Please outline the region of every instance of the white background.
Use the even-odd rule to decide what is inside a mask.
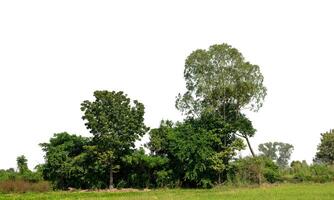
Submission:
[[[123,90],[132,99],[137,99],[146,106],[145,123],[152,128],[157,127],[161,119],[179,120],[183,118],[174,107],[175,97],[178,93],[184,91],[183,68],[186,57],[194,50],[200,48],[207,48],[211,45],[225,42],[240,50],[248,61],[261,67],[269,93],[260,112],[247,114],[258,131],[251,141],[256,150],[259,143],[270,141],[279,141],[291,143],[296,147],[291,159],[312,161],[321,133],[333,128],[334,99],[333,88],[334,8],[331,1],[282,1],[207,1],[170,1],[106,1],[63,0],[53,1],[25,1],[5,0],[0,2],[0,168],[16,167],[16,157],[24,153],[28,159],[30,168],[43,161],[43,153],[38,144],[47,141],[55,133],[64,131],[89,136],[81,117],[80,104],[83,100],[92,99],[93,90]]]

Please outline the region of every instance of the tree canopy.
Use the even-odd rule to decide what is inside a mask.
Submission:
[[[330,164],[334,164],[334,131],[333,129],[329,131],[321,134],[321,139],[320,143],[317,148],[318,151],[317,152],[314,160],[317,162],[320,162]]]
[[[191,53],[187,58],[185,64],[184,75],[187,90],[183,95],[179,94],[176,104],[176,107],[188,115],[198,115],[207,110],[211,111],[215,111],[230,104],[235,105],[237,110],[244,108],[248,108],[256,111],[261,107],[266,94],[266,89],[263,83],[263,78],[259,66],[250,63],[246,61],[241,53],[236,49],[227,44],[211,45],[208,50],[198,49]]]
[[[236,49],[227,44],[211,45],[208,50],[198,49],[191,53],[187,58],[185,63],[184,76],[186,83],[186,91],[183,95],[179,94],[176,100],[176,107],[189,117],[198,117],[202,115],[207,115],[207,113],[215,113],[220,115],[221,120],[225,122],[223,126],[228,127],[236,124],[240,125],[234,130],[229,133],[234,134],[245,138],[253,156],[255,156],[254,152],[251,147],[248,137],[254,135],[255,130],[252,126],[250,121],[241,113],[242,109],[249,109],[255,111],[262,107],[263,102],[266,95],[266,88],[263,84],[263,76],[260,70],[259,66],[247,62],[241,53]],[[239,132],[239,129],[246,126],[248,127],[248,131]]]
[[[144,105],[135,99],[132,103],[130,100],[123,92],[95,91],[94,93],[95,101],[90,101],[86,100],[81,105],[81,109],[84,113],[83,118],[86,122],[85,125],[93,135],[93,143],[98,147],[97,149],[100,153],[101,157],[110,167],[110,182],[109,187],[113,189],[113,173],[115,169],[119,168],[119,164],[115,163],[123,156],[130,153],[130,151],[134,146],[135,141],[145,134],[148,129],[144,123]]]
[[[260,154],[274,161],[281,167],[286,167],[288,166],[288,162],[291,156],[292,152],[294,148],[293,145],[287,143],[279,142],[265,142],[267,143],[259,144],[258,149],[260,152]]]

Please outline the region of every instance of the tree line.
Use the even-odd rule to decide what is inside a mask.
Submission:
[[[45,153],[45,163],[41,165],[41,171],[45,180],[51,181],[55,188],[61,189],[74,188],[94,188],[135,187],[139,188],[152,187],[198,187],[209,188],[216,184],[229,183],[251,183],[274,182],[293,179],[296,171],[287,165],[294,147],[290,144],[279,142],[270,142],[259,145],[260,155],[255,155],[249,139],[257,132],[249,118],[244,114],[245,110],[257,111],[262,107],[267,91],[263,83],[264,78],[258,66],[246,61],[242,54],[236,49],[227,44],[211,45],[207,50],[199,49],[192,52],[185,61],[184,77],[186,82],[186,92],[177,96],[175,106],[185,117],[184,121],[175,122],[168,120],[162,120],[159,127],[150,129],[145,125],[144,120],[145,109],[144,104],[136,100],[131,100],[123,91],[94,91],[94,101],[83,101],[81,105],[82,117],[87,128],[91,132],[91,137],[85,137],[67,133],[57,133],[46,143],[39,144]],[[328,136],[324,134],[315,159],[317,163],[333,164],[334,158],[330,157],[334,151],[322,146],[324,140],[330,140],[334,144],[333,136]],[[144,145],[148,152],[143,148],[136,149],[135,144],[145,133],[149,133],[149,141]],[[247,147],[250,151],[252,156],[244,158],[237,157],[237,153]],[[304,164],[295,162],[293,167],[301,169]],[[334,173],[326,165],[327,173]]]

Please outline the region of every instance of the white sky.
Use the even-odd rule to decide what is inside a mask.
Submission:
[[[248,61],[261,67],[268,91],[264,106],[258,113],[248,114],[258,132],[251,141],[256,150],[259,143],[270,141],[279,141],[291,143],[296,147],[291,159],[306,160],[310,162],[314,156],[321,133],[333,128],[334,98],[333,86],[334,48],[334,4],[329,1],[267,1],[193,1],[156,1],[86,1],[82,0],[74,1],[65,0],[51,1],[11,1],[0,1],[0,168],[16,167],[16,157],[22,154],[27,156],[30,168],[43,161],[43,153],[37,144],[47,141],[55,133],[65,131],[78,134],[89,135],[81,118],[80,104],[83,100],[92,99],[93,90],[123,90],[132,99],[137,99],[146,105],[145,121],[149,127],[157,127],[162,118],[176,120],[181,119],[179,112],[174,108],[175,96],[184,90],[183,70],[186,57],[194,50],[200,48],[207,48],[211,45],[225,42],[240,50]]]

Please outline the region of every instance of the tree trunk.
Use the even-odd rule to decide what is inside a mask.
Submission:
[[[249,141],[248,137],[245,135],[244,137],[246,140],[249,148],[253,157],[255,157],[255,154],[253,150]]]
[[[109,189],[113,189],[114,188],[113,181],[113,168],[112,170],[113,167],[112,162],[111,160],[110,172],[110,176]]]
[[[221,173],[219,171],[218,176],[218,183],[220,186],[221,182]]]

